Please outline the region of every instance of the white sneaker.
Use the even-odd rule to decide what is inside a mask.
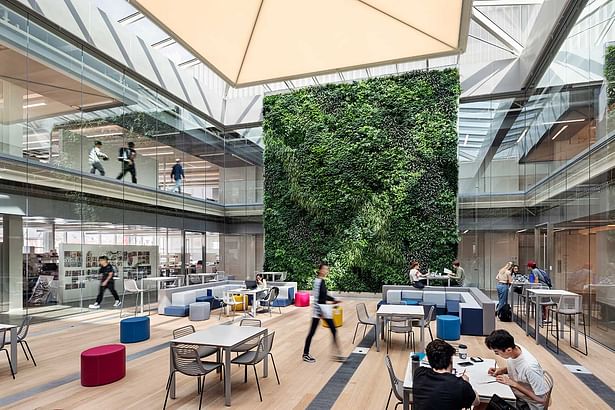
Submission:
[[[89,308],[92,309],[99,309],[100,307],[101,306],[97,303],[96,303],[89,305]]]
[[[113,306],[114,307],[120,307],[122,303],[120,300],[116,300]]]

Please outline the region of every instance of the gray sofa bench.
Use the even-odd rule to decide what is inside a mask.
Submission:
[[[460,316],[461,322],[461,334],[468,335],[485,336],[495,330],[495,312],[496,302],[493,301],[478,288],[466,287],[427,287],[419,289],[406,285],[382,285],[382,303],[389,304],[422,305],[435,305],[439,314],[447,313]]]

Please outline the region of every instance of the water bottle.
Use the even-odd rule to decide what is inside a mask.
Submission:
[[[462,360],[466,360],[468,356],[467,350],[467,346],[463,344],[460,344],[459,347],[459,359]]]
[[[413,354],[411,358],[412,362],[412,375],[414,379],[414,376],[416,371],[420,366],[420,360],[418,355],[414,354]]]

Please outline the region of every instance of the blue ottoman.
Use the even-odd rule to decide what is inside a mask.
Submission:
[[[440,315],[436,317],[437,327],[437,338],[444,340],[460,340],[460,330],[461,324],[459,316],[447,315]]]
[[[178,305],[176,306],[170,305],[172,306],[166,306],[164,309],[164,315],[170,316],[183,317],[188,316],[189,312],[189,306]]]
[[[146,340],[150,338],[150,320],[148,316],[141,317],[133,317],[120,320],[120,343],[134,343]]]

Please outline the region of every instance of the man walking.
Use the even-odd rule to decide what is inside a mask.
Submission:
[[[102,177],[105,175],[105,171],[100,160],[107,160],[110,158],[106,154],[102,152],[100,148],[102,145],[102,141],[95,141],[94,146],[90,151],[88,161],[91,167],[90,173],[95,174],[97,169]]]
[[[136,172],[135,160],[137,155],[135,148],[134,150],[135,144],[132,142],[128,142],[127,147],[120,148],[119,152],[118,161],[122,162],[122,169],[120,173],[117,178],[118,180],[122,180],[126,173],[130,172],[132,179],[132,183],[137,183]]]
[[[115,299],[114,307],[119,307],[121,303],[119,296],[114,287],[114,270],[113,266],[109,262],[107,256],[104,255],[99,257],[99,267],[100,265],[99,273],[101,276],[101,282],[98,295],[95,303],[88,306],[91,309],[99,309],[103,298],[105,289],[109,289],[109,290]]]
[[[318,276],[314,281],[313,290],[313,312],[311,326],[305,342],[302,359],[309,363],[313,363],[317,360],[309,354],[311,342],[321,319],[325,320],[332,334],[335,351],[334,359],[337,361],[343,361],[337,341],[336,336],[336,329],[332,317],[332,310],[330,305],[327,305],[327,301],[337,304],[340,303],[331,296],[327,294],[325,279],[329,272],[329,266],[323,262],[319,267]]]
[[[183,167],[181,164],[181,160],[176,158],[176,162],[172,168],[171,173],[171,177],[175,182],[175,186],[172,192],[182,193],[181,192],[181,185],[184,178],[185,178],[184,173]]]

